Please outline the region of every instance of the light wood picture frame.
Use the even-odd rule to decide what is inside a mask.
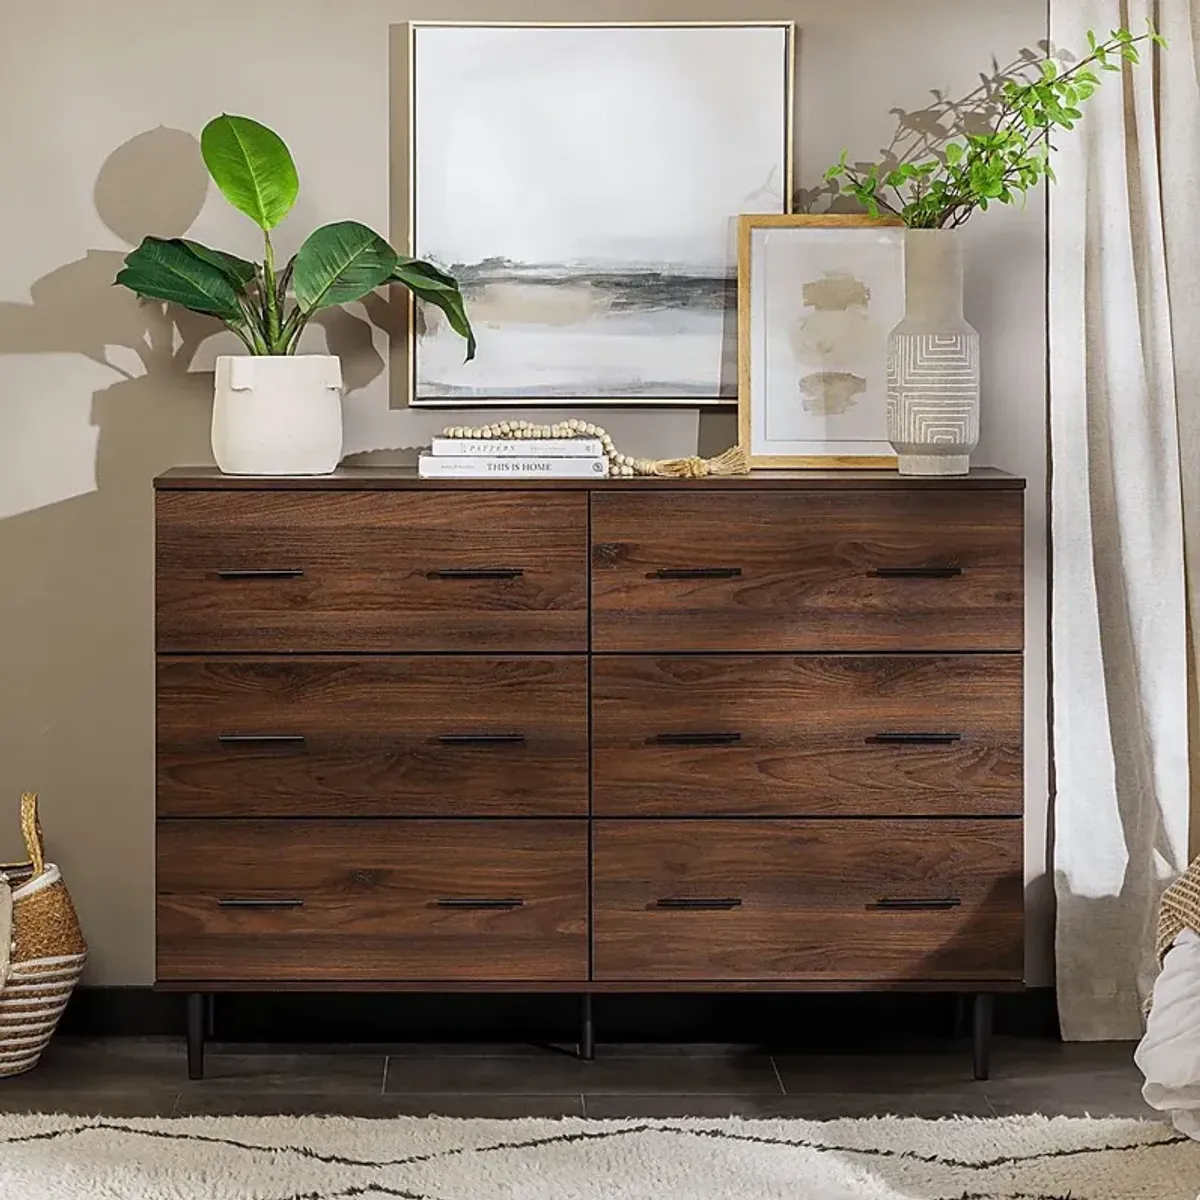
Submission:
[[[438,263],[459,279],[479,337],[479,353],[469,365],[436,310],[410,305],[407,375],[409,403],[415,407],[733,405],[737,400],[736,225],[740,210],[787,214],[792,206],[796,37],[794,21],[462,22],[429,20],[408,23],[406,113],[407,222],[410,252]],[[394,89],[393,124],[402,118]]]
[[[745,214],[740,217],[738,235],[739,445],[755,469],[896,469],[897,457],[887,438],[886,362],[888,333],[904,317],[903,226],[898,219],[855,214]]]

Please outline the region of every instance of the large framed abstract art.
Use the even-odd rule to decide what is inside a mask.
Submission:
[[[414,24],[409,27],[409,213],[412,254],[435,262],[459,279],[480,344],[475,360],[463,363],[462,345],[436,310],[417,307],[410,339],[411,399],[417,405],[730,403],[737,398],[737,214],[791,211],[794,27],[787,22],[731,24]]]
[[[740,341],[739,442],[753,468],[896,468],[896,453],[888,439],[888,334],[905,315],[904,230],[895,220],[858,215],[829,214],[782,216],[744,215],[740,221],[739,252]]]

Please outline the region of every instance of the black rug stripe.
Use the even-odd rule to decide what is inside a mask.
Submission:
[[[1069,1193],[1006,1193],[964,1193],[956,1200],[1080,1200],[1082,1199]],[[334,1200],[334,1198],[327,1198],[327,1200]]]
[[[312,1192],[296,1193],[289,1196],[279,1198],[279,1200],[353,1200],[357,1197],[375,1195],[395,1197],[399,1200],[437,1200],[429,1194],[391,1188],[383,1184],[369,1184],[361,1186],[356,1186],[334,1192]],[[1057,1198],[1048,1198],[1048,1200],[1057,1200]]]
[[[1089,1155],[1159,1149],[1188,1143],[1190,1139],[1181,1135],[1122,1145],[1106,1145],[1059,1150],[1030,1155],[1013,1155],[975,1162],[888,1148],[844,1146],[713,1129],[695,1129],[653,1122],[638,1123],[611,1129],[577,1131],[521,1141],[501,1142],[483,1146],[458,1146],[392,1160],[361,1160],[334,1154],[325,1154],[304,1146],[288,1144],[266,1146],[214,1135],[139,1128],[119,1122],[101,1120],[0,1140],[0,1145],[51,1141],[93,1130],[123,1133],[160,1140],[189,1141],[262,1153],[288,1152],[322,1164],[377,1169],[419,1165],[452,1157],[600,1141],[643,1133],[668,1133],[683,1137],[698,1137],[760,1145],[918,1162],[924,1165],[979,1171]]]
[[[1117,1153],[1187,1144],[1191,1139],[1182,1135],[1123,1145],[1107,1145],[1059,1150],[1030,1155],[1003,1156],[995,1159],[970,1162],[910,1151],[879,1148],[845,1147],[802,1141],[798,1142],[724,1130],[691,1130],[680,1127],[664,1127],[680,1133],[767,1145],[832,1151],[886,1158],[902,1158],[927,1164],[979,1171],[1056,1159],[1106,1153]]]
[[[309,1192],[293,1194],[278,1200],[353,1200],[357,1197],[373,1195],[379,1195],[399,1198],[399,1200],[437,1200],[427,1193],[416,1193],[411,1191],[391,1188],[383,1184],[370,1184],[356,1186],[330,1193],[324,1192]],[[1047,1198],[1047,1200],[1058,1200],[1058,1198]]]

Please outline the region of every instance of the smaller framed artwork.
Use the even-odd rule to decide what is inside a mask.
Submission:
[[[739,443],[755,468],[896,468],[897,458],[887,438],[887,335],[904,317],[904,228],[899,222],[856,215],[747,215],[739,219]]]

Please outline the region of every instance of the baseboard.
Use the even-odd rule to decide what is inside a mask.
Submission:
[[[217,997],[214,1032],[219,1040],[239,1042],[571,1042],[577,1035],[579,1006],[571,995],[244,993]],[[763,995],[746,994],[660,995],[600,995],[594,1000],[597,1038],[609,1042],[718,1042],[820,1047],[954,1036],[957,998],[945,994]],[[182,1035],[185,1029],[185,997],[146,987],[80,987],[72,999],[60,1026],[64,1033],[95,1036]],[[996,996],[996,1031],[1001,1034],[1057,1039],[1059,1032],[1055,992],[1049,987]]]
[[[72,996],[60,1022],[59,1033],[77,1036],[156,1036],[177,1034],[186,1029],[185,997],[158,993],[146,986],[94,986],[80,985]]]

